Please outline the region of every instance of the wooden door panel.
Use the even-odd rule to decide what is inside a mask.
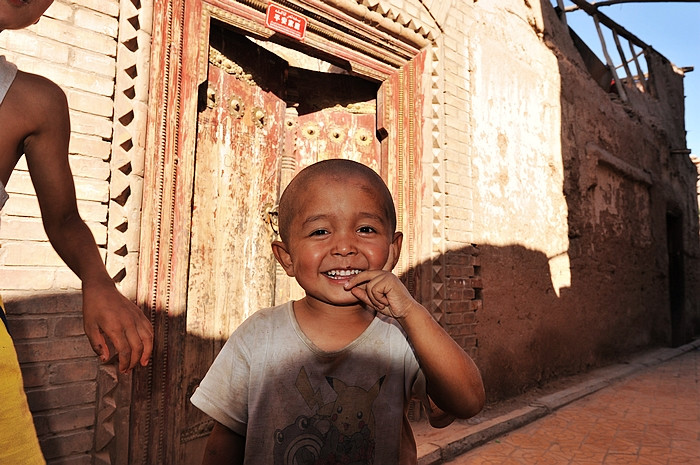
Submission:
[[[317,161],[335,158],[344,158],[360,162],[369,166],[381,174],[381,156],[376,136],[376,117],[374,113],[368,114],[356,114],[341,108],[336,109],[332,108],[300,116],[297,129],[296,140],[296,158],[298,170]]]
[[[238,62],[251,61],[240,54],[256,54],[254,48],[237,49],[235,55],[224,45],[223,50],[211,49],[206,100],[199,117],[192,214],[191,248],[190,252],[185,353],[182,368],[182,382],[187,386],[180,426],[183,463],[200,463],[205,442],[204,437],[211,425],[210,419],[191,404],[189,398],[231,332],[250,314],[273,303],[274,281],[274,258],[271,252],[272,230],[266,222],[268,212],[278,197],[279,171],[285,104],[274,92],[264,90],[261,86],[273,79],[283,80],[284,74],[279,66],[249,73]]]
[[[291,126],[295,143],[295,159],[297,171],[317,161],[333,158],[346,158],[366,164],[381,174],[381,153],[376,135],[376,98],[379,84],[358,77],[342,74],[321,73],[296,68],[292,68],[289,73],[288,86],[290,95],[297,96],[298,102],[291,102],[297,107],[298,118],[295,125]]]

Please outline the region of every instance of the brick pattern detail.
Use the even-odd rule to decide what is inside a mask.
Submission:
[[[400,29],[405,28],[412,31],[428,40],[432,41],[439,35],[440,31],[431,26],[436,23],[430,12],[430,7],[423,3],[434,3],[437,7],[441,1],[433,0],[428,2],[416,0],[355,0],[357,4],[365,7],[372,12],[380,15],[398,24]],[[451,1],[441,0],[443,6],[440,8],[448,11]]]
[[[430,118],[429,123],[432,127],[430,137],[430,173],[432,223],[431,236],[431,254],[432,258],[430,279],[431,285],[430,310],[434,318],[444,326],[446,299],[445,258],[445,211],[444,138],[444,132],[441,127],[442,120],[444,113],[444,96],[443,87],[444,72],[442,68],[443,64],[441,57],[441,38],[431,46],[428,62],[430,73]]]
[[[110,161],[111,187],[109,202],[107,269],[124,295],[132,300],[136,299],[142,195],[148,99],[151,16],[153,5],[151,1],[121,0],[119,4],[120,15],[118,34],[112,149],[112,157]],[[98,377],[97,421],[95,434],[94,455],[95,463],[106,464],[122,463],[127,457],[114,437],[129,438],[128,408],[125,413],[117,399],[129,399],[131,390],[131,377],[122,375],[111,365],[102,365]]]
[[[112,157],[110,162],[111,186],[109,205],[107,268],[126,296],[133,300],[136,296],[136,284],[140,229],[140,207],[142,199],[149,73],[147,60],[150,55],[150,31],[150,24],[142,24],[150,19],[143,12],[152,10],[152,3],[135,0],[121,0],[120,5],[120,15],[117,54],[117,67],[114,102],[114,131],[112,141]]]
[[[428,303],[431,314],[472,358],[476,358],[478,343],[476,336],[476,311],[482,307],[481,294],[480,265],[477,247],[470,243],[464,244],[470,238],[454,233],[455,225],[467,231],[472,231],[472,212],[471,195],[459,200],[459,210],[454,210],[454,203],[447,196],[455,194],[455,186],[465,185],[464,171],[470,174],[470,170],[459,166],[457,175],[448,176],[448,170],[454,173],[455,167],[452,158],[465,164],[464,149],[466,145],[462,139],[462,131],[446,130],[445,126],[446,114],[467,105],[466,96],[458,97],[459,93],[450,88],[450,101],[446,103],[446,85],[456,79],[468,80],[460,74],[456,43],[439,32],[429,36],[431,43],[426,61],[426,71],[429,75],[429,85],[425,101],[429,104],[428,117],[425,122],[424,134],[429,134],[425,160],[429,168],[424,174],[431,189],[427,207],[431,213],[430,244],[430,299]],[[451,6],[451,1],[426,1],[421,11],[428,12],[439,28]],[[418,420],[425,416],[419,404],[412,401],[409,410],[409,419]],[[397,1],[397,5],[408,11],[409,1]],[[466,119],[465,110],[459,110],[462,120]],[[464,222],[469,222],[465,229]]]
[[[473,227],[473,201],[471,189],[471,164],[469,132],[463,130],[471,115],[469,104],[470,75],[468,69],[469,59],[466,32],[460,25],[465,24],[464,12],[459,8],[451,8],[449,16],[436,4],[435,18],[443,18],[445,29],[462,33],[440,37],[440,56],[442,63],[440,76],[434,79],[440,82],[439,94],[442,98],[441,114],[434,116],[441,124],[442,144],[440,182],[440,200],[442,228],[439,234],[436,230],[434,240],[446,249],[442,252],[440,283],[443,287],[443,297],[444,326],[448,332],[473,358],[477,358],[478,342],[475,335],[476,311],[482,307],[481,292],[482,285],[479,275],[480,265],[477,246],[471,243]]]

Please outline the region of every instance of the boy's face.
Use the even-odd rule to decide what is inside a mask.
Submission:
[[[21,29],[36,23],[49,6],[53,3],[53,0],[0,0],[0,31],[7,29]]]
[[[379,193],[372,188],[371,184],[358,176],[341,179],[315,178],[294,201],[299,207],[291,222],[286,245],[277,241],[273,249],[277,258],[289,276],[294,276],[308,297],[335,306],[355,305],[360,301],[342,287],[356,273],[368,270],[381,270],[387,263],[390,249],[394,247],[392,269],[398,259],[402,235],[393,232]]]

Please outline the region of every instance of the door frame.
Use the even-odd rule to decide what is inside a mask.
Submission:
[[[220,20],[241,33],[271,40],[345,67],[353,73],[382,83],[378,97],[377,114],[378,133],[382,135],[382,151],[390,165],[381,169],[396,199],[399,227],[404,231],[406,246],[397,272],[410,271],[417,262],[416,248],[426,240],[421,236],[420,219],[425,188],[421,171],[423,146],[424,82],[427,39],[385,18],[371,25],[356,19],[351,8],[357,2],[308,0],[295,2],[277,2],[308,17],[307,35],[302,43],[281,36],[264,26],[266,2],[256,0],[170,0],[154,4],[152,48],[144,181],[142,212],[141,239],[137,301],[151,317],[155,334],[154,356],[147,369],[133,374],[129,424],[115,425],[117,436],[129,436],[129,464],[178,463],[177,451],[169,450],[168,444],[179,443],[177,428],[168,428],[177,421],[177,409],[167,408],[180,397],[166,382],[179,371],[177,348],[168,336],[185,330],[189,246],[197,128],[197,106],[207,74],[209,26],[212,19]],[[393,25],[394,33],[387,32],[388,21]]]

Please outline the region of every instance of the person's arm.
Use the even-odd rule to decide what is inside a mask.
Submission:
[[[483,408],[485,397],[482,379],[477,367],[472,360],[456,342],[452,339],[423,306],[415,301],[401,312],[397,318],[412,344],[426,379],[428,396],[440,409],[459,418],[469,418],[477,414]],[[399,280],[394,276],[399,285],[403,286]]]
[[[215,425],[207,441],[202,463],[202,465],[242,465],[244,459],[245,441],[245,437],[241,436],[219,422],[215,422]]]
[[[427,309],[415,301],[401,281],[391,272],[398,259],[398,250],[391,248],[384,270],[365,271],[352,278],[344,287],[366,304],[377,311],[394,318],[400,323],[413,347],[425,377],[428,394],[440,410],[460,418],[468,418],[477,414],[484,407],[485,395],[482,378],[474,362],[465,352],[447,333],[430,314]],[[439,418],[443,412],[437,412]]]
[[[124,373],[139,364],[147,365],[153,346],[153,332],[150,322],[139,308],[119,292],[108,274],[91,232],[80,216],[77,207],[74,183],[68,160],[68,146],[70,134],[70,123],[67,103],[63,91],[52,82],[39,76],[23,73],[18,73],[13,91],[25,92],[26,98],[26,112],[23,118],[29,118],[34,130],[24,139],[24,150],[30,174],[38,199],[45,230],[52,245],[61,258],[82,281],[84,326],[86,334],[95,352],[105,361],[109,360],[111,354],[104,336],[111,341],[119,356],[119,369]]]

